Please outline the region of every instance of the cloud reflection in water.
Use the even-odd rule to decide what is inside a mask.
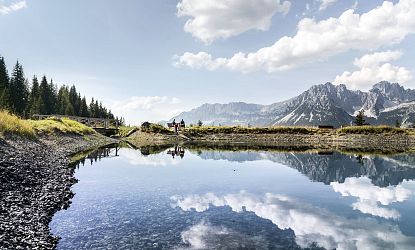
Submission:
[[[270,220],[281,229],[292,229],[296,236],[296,241],[299,246],[304,247],[309,247],[313,242],[327,249],[382,249],[386,248],[391,249],[411,249],[415,242],[415,238],[406,236],[402,234],[398,227],[391,224],[381,223],[373,219],[369,218],[350,219],[342,217],[324,209],[300,202],[289,197],[276,194],[268,193],[261,197],[256,196],[241,190],[241,193],[222,195],[216,195],[212,193],[208,193],[204,195],[190,195],[185,197],[177,196],[171,197],[173,207],[178,207],[185,211],[195,210],[200,213],[207,210],[212,206],[228,206],[235,212],[241,212],[245,210],[253,213],[262,218]]]
[[[169,166],[178,164],[178,162],[170,156],[166,154],[158,154],[142,155],[139,151],[131,149],[123,149],[122,157],[123,157],[132,165],[137,165],[158,166]]]
[[[351,177],[346,179],[344,183],[333,182],[330,184],[335,192],[341,193],[342,196],[350,196],[357,197],[358,201],[352,204],[353,209],[359,210],[363,213],[381,217],[387,219],[396,219],[400,217],[400,213],[394,209],[390,209],[378,206],[378,203],[385,206],[392,204],[390,203],[402,202],[408,199],[412,193],[411,190],[405,188],[400,184],[396,186],[382,187],[378,187],[372,184],[370,179],[366,177],[355,178],[357,177]]]

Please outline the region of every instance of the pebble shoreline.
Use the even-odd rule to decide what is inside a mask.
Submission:
[[[68,156],[74,153],[116,142],[112,139],[97,135],[84,136],[68,135],[42,137],[37,141],[14,137],[0,139],[0,249],[55,249],[59,239],[51,234],[48,226],[53,216],[56,212],[69,206],[73,195],[70,187],[77,181],[74,175],[75,169],[68,166],[69,162]]]

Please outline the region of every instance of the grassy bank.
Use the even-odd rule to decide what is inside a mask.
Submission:
[[[21,119],[7,111],[0,111],[0,136],[11,135],[15,135],[22,136],[28,138],[36,138],[40,134],[51,134],[56,133],[71,134],[84,135],[96,133],[93,129],[75,121],[65,118],[61,119],[53,118],[42,120],[37,121],[33,120],[27,120]]]
[[[294,126],[278,127],[262,127],[264,128],[256,127],[250,128],[246,127],[230,126],[201,126],[199,127],[192,127],[184,129],[184,134],[190,136],[206,135],[215,134],[302,134],[306,135],[313,134],[317,133],[319,130],[315,128],[309,127],[298,127]]]
[[[288,134],[307,135],[330,134],[364,134],[368,135],[373,134],[381,135],[379,134],[391,135],[400,134],[415,135],[415,129],[405,128],[399,128],[385,125],[373,126],[367,125],[369,126],[353,126],[334,129],[321,129],[314,127],[287,126],[269,127],[254,127],[250,128],[246,127],[228,126],[206,126],[186,128],[183,133],[189,136],[198,136],[217,134]]]
[[[264,135],[268,134],[273,135],[279,134],[306,135],[330,135],[334,136],[341,135],[400,135],[398,134],[407,135],[415,135],[415,129],[409,128],[399,128],[385,125],[373,126],[367,125],[369,126],[353,126],[334,129],[321,129],[316,127],[296,126],[259,127],[222,126],[205,126],[187,127],[179,133],[189,137],[202,137],[204,136],[221,134],[226,135],[250,135]],[[174,135],[173,130],[157,124],[151,124],[150,126],[138,128],[141,132],[165,135]],[[133,128],[131,127],[126,127],[120,130],[121,137]]]
[[[414,129],[400,128],[388,126],[380,125],[382,126],[353,126],[341,128],[337,130],[338,135],[339,134],[367,134],[365,135],[375,134],[379,135],[383,134],[388,135],[405,134],[410,135],[414,135],[415,133]]]

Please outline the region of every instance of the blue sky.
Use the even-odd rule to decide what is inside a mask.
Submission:
[[[205,103],[224,103],[235,101],[268,104],[291,98],[313,85],[328,82],[345,83],[349,88],[367,90],[373,84],[381,80],[397,81],[408,87],[415,87],[413,78],[415,53],[413,49],[415,28],[415,0],[384,1],[326,0],[164,0],[87,0],[42,0],[0,0],[0,54],[5,57],[10,70],[18,58],[23,65],[27,77],[45,74],[59,84],[74,84],[89,98],[93,96],[104,101],[116,114],[126,116],[128,123],[138,123],[145,120],[156,121],[169,118],[180,111],[187,110]]]

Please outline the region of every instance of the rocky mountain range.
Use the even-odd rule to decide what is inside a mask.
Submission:
[[[292,125],[305,126],[330,125],[338,127],[344,125],[349,125],[354,121],[356,113],[363,108],[367,117],[367,122],[376,125],[382,124],[393,125],[398,121],[405,126],[410,126],[415,120],[415,90],[411,89],[406,89],[397,83],[384,82],[376,83],[368,92],[350,90],[344,85],[335,85],[331,83],[316,85],[299,95],[286,101],[275,103],[270,105],[250,104],[242,102],[234,102],[226,104],[203,104],[202,106],[180,114],[172,119],[180,120],[183,119],[189,124],[196,124],[199,119],[205,124],[223,125],[262,126]]]

